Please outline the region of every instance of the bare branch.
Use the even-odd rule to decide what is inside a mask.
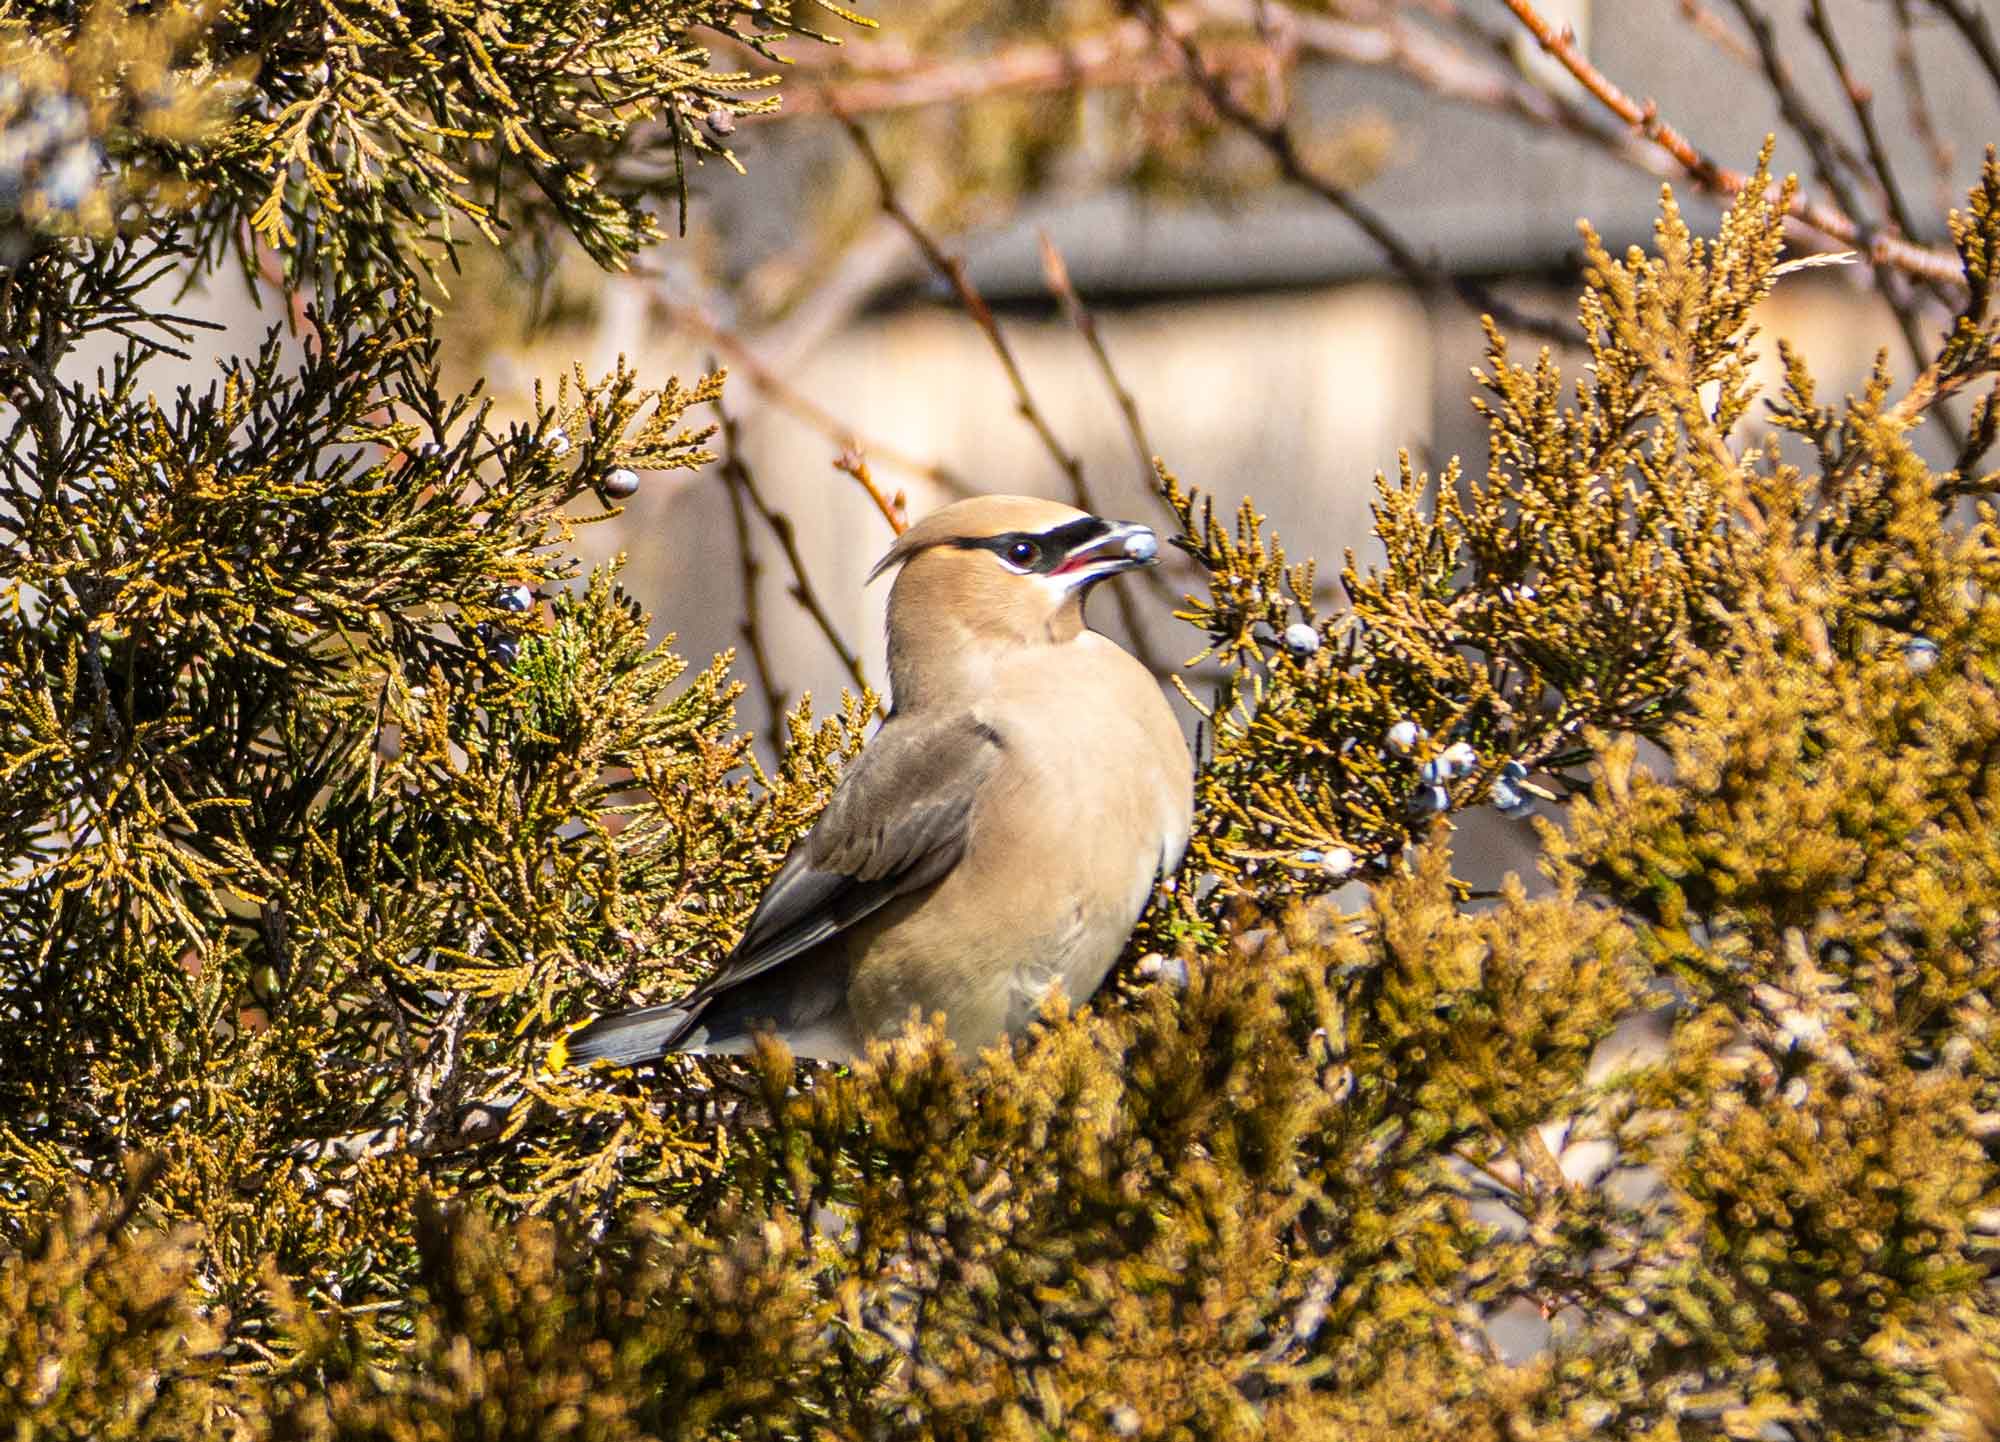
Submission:
[[[1094,317],[1083,304],[1072,283],[1066,263],[1047,232],[1043,231],[1039,238],[1042,267],[1051,291],[1056,295],[1070,321],[1085,341],[1099,370],[1119,409],[1134,445],[1140,474],[1147,483],[1153,477],[1156,452],[1147,435],[1134,396],[1121,380],[1105,347]]]
[[[1839,140],[1830,124],[1813,108],[1795,84],[1770,21],[1753,0],[1731,0],[1755,43],[1762,71],[1778,102],[1786,124],[1807,148],[1819,183],[1858,227],[1862,251],[1871,259],[1879,292],[1895,319],[1914,370],[1922,371],[1929,352],[1915,298],[1902,287],[1900,274],[1877,250],[1875,242],[1883,232],[1864,215],[1859,198],[1845,176],[1866,174],[1864,163]],[[1844,82],[1851,85],[1830,27],[1824,27],[1823,0],[1810,0],[1808,22],[1833,60]],[[1883,192],[1885,208],[1895,204],[1893,174],[1879,150],[1870,150],[1878,165],[1878,188]],[[1955,448],[1962,440],[1947,413],[1939,412],[1939,420]]]
[[[1921,232],[1904,200],[1875,119],[1872,90],[1852,71],[1841,47],[1824,0],[1809,0],[1805,21],[1822,48],[1846,96],[1862,137],[1869,164],[1889,215],[1905,236],[1919,239]]]
[[[734,437],[730,439],[722,466],[731,483],[779,542],[793,577],[788,593],[807,612],[844,668],[857,691],[870,689],[858,655],[845,641],[817,594],[797,542],[795,525],[787,515],[771,506],[763,497]],[[717,402],[717,411],[722,414],[725,431],[736,424]],[[772,692],[767,670],[765,685],[767,698]],[[878,701],[877,715],[884,714]]]
[[[1582,55],[1566,27],[1559,33],[1537,12],[1530,0],[1504,0],[1545,51],[1558,58],[1576,79],[1616,116],[1671,155],[1694,182],[1717,194],[1734,197],[1749,184],[1749,177],[1716,164],[1700,152],[1686,136],[1660,117],[1654,102],[1637,103]],[[1885,232],[1864,243],[1861,231],[1852,218],[1801,193],[1792,200],[1787,214],[1814,231],[1867,254],[1872,262],[1889,264],[1911,275],[1940,283],[1964,285],[1963,270],[1955,254],[1926,248]]]
[[[897,221],[937,275],[948,283],[993,350],[1015,394],[1017,409],[1068,481],[1074,505],[1094,514],[1099,510],[1088,484],[1080,458],[1062,444],[1028,386],[1019,362],[987,303],[972,282],[961,258],[947,253],[901,201],[891,176],[864,128],[852,118],[842,116],[841,122],[876,180],[882,210]],[[1128,588],[1114,587],[1112,592],[1132,650],[1138,659],[1157,674],[1161,668],[1141,627],[1135,603]]]
[[[893,499],[885,495],[874,480],[864,454],[857,449],[850,448],[842,452],[834,461],[834,468],[853,477],[876,505],[890,525],[893,534],[900,536],[908,528],[907,497],[900,490]]]
[[[1086,343],[1099,370],[1120,411],[1135,449],[1142,488],[1153,491],[1158,454],[1145,429],[1135,397],[1120,377],[1099,332],[1096,321],[1073,286],[1066,263],[1045,231],[1039,239],[1045,277],[1065,312]],[[1176,609],[1181,602],[1174,585],[1162,573],[1166,566],[1140,571],[1143,581],[1169,609]],[[1170,555],[1164,559],[1169,565],[1179,557]]]
[[[777,683],[764,638],[758,587],[763,568],[751,535],[743,478],[748,472],[741,459],[740,421],[725,410],[721,415],[723,462],[718,472],[727,492],[731,509],[742,596],[742,610],[739,631],[766,710],[766,736],[774,755],[782,755],[786,739],[784,716],[789,697]]]
[[[1846,174],[1861,172],[1862,164],[1800,92],[1779,47],[1773,24],[1753,0],[1730,0],[1751,35],[1763,75],[1777,101],[1783,120],[1806,148],[1812,160],[1815,177],[1845,214],[1855,221],[1865,245],[1875,229],[1861,211],[1857,198],[1847,183]]]
[[[993,53],[954,60],[921,59],[877,45],[841,58],[858,59],[877,73],[835,78],[809,77],[788,87],[784,109],[756,119],[777,120],[807,115],[859,116],[1011,95],[1071,90],[1137,88],[1170,80],[1180,72],[1177,61],[1159,46],[1143,22],[1127,21],[1095,34],[1055,43],[1017,43]],[[1260,70],[1270,62],[1268,47],[1248,41],[1227,47],[1216,63],[1245,73]]]
[[[1941,212],[1950,210],[1956,199],[1952,184],[1954,157],[1952,148],[1939,131],[1928,102],[1916,53],[1911,0],[1893,0],[1893,10],[1897,28],[1893,51],[1896,66],[1903,90],[1912,132],[1923,142],[1932,165],[1935,202]]]
[[[862,451],[956,496],[970,495],[975,489],[967,480],[940,463],[922,459],[888,443],[864,436],[819,404],[798,391],[765,362],[750,342],[721,324],[699,306],[674,300],[656,292],[651,301],[673,324],[685,328],[714,346],[758,392],[827,438],[841,451]]]
[[[850,117],[936,105],[972,103],[998,95],[1142,87],[1184,75],[1185,61],[1148,23],[1134,19],[1087,38],[1067,42],[1018,44],[977,60],[936,62],[881,42],[840,54],[840,62],[852,79],[790,75],[786,108],[744,117],[745,122],[778,123],[800,116],[839,113]],[[1363,21],[1267,6],[1287,63],[1306,58],[1397,72],[1443,99],[1507,114],[1532,125],[1558,130],[1648,174],[1669,174],[1671,164],[1653,147],[1600,125],[1576,105],[1520,78],[1508,64],[1487,61],[1389,10]],[[1219,41],[1207,45],[1203,56],[1219,75],[1267,75],[1281,47],[1262,39],[1254,43]],[[1171,6],[1164,13],[1176,32],[1187,30],[1202,16],[1237,25],[1251,19],[1244,6],[1204,0],[1198,7]]]
[[[1880,203],[1896,228],[1908,237],[1918,234],[1873,116],[1873,93],[1849,68],[1824,0],[1808,0],[1805,23],[1825,54],[1846,97],[1861,134]],[[1931,350],[1918,309],[1918,300],[1891,265],[1878,260],[1875,267],[1878,290],[1896,319],[1914,370],[1923,370]],[[1795,91],[1779,88],[1780,98],[1788,104],[1788,111],[1824,130],[1825,122],[1812,113]],[[1964,431],[1947,410],[1937,410],[1937,422],[1954,451],[1963,447]],[[1782,73],[1767,26],[1751,26],[1768,69],[1777,66],[1774,76]],[[1826,183],[1850,214],[1859,214],[1854,198],[1840,191],[1829,177]],[[1847,163],[1857,174],[1862,173],[1860,162],[1850,156]],[[1753,0],[1737,0],[1739,6],[1749,9]],[[1824,164],[1815,148],[1816,163]]]
[[[1945,16],[1960,33],[1979,60],[1996,90],[2000,92],[2000,47],[1996,45],[1990,22],[1983,9],[1968,0],[1928,0],[1932,7]]]
[[[1666,173],[1655,149],[1601,126],[1573,103],[1521,78],[1510,65],[1484,62],[1422,27],[1405,22],[1392,7],[1365,24],[1287,8],[1274,12],[1288,37],[1287,44],[1301,54],[1345,64],[1392,69],[1441,98],[1508,114],[1538,127],[1559,130],[1635,168],[1654,174]],[[1203,0],[1203,11],[1222,19],[1241,19],[1227,0]]]
[[[1144,11],[1162,38],[1173,42],[1180,50],[1184,72],[1219,116],[1262,145],[1286,179],[1329,203],[1367,236],[1399,274],[1425,293],[1449,293],[1510,329],[1569,345],[1580,345],[1581,337],[1574,325],[1547,317],[1527,314],[1511,306],[1469,277],[1450,275],[1417,254],[1385,221],[1344,187],[1310,166],[1301,154],[1285,116],[1267,121],[1243,102],[1208,63],[1191,33],[1171,24],[1165,11],[1148,3]]]
[[[1758,59],[1751,48],[1717,15],[1698,0],[1677,0],[1681,14],[1693,29],[1735,61],[1748,67],[1755,67]]]

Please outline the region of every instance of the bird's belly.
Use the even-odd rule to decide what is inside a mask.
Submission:
[[[1178,858],[1186,829],[1185,759],[1175,732],[1164,746],[1145,716],[1074,703],[1091,691],[1088,667],[1064,692],[1031,697],[1019,711],[992,708],[981,715],[1000,738],[1005,758],[984,786],[967,828],[966,850],[958,865],[934,886],[893,903],[854,930],[849,946],[848,1008],[858,1034],[885,1039],[901,1034],[914,1012],[927,1020],[942,1012],[945,1032],[961,1051],[976,1051],[1024,1029],[1058,988],[1077,1006],[1091,997],[1126,944],[1163,862]]]
[[[1026,1029],[1052,994],[1060,989],[1076,1005],[1089,999],[1117,951],[1101,956],[1105,948],[1091,946],[1091,931],[1082,907],[1073,906],[1064,914],[1060,924],[1016,957],[1007,978],[1004,1030],[1013,1035]],[[1120,946],[1130,924],[1118,928]]]
[[[1119,954],[1148,896],[1154,874],[1143,858],[1117,867],[1080,850],[1073,831],[1034,838],[1015,837],[968,862],[928,892],[893,904],[856,929],[850,946],[849,1009],[858,1033],[883,1040],[900,1034],[914,1016],[927,1021],[941,1013],[945,1033],[962,1052],[974,1053],[1026,1028],[1058,989],[1075,1005],[1089,999]],[[997,874],[1015,878],[1005,889],[975,880]]]

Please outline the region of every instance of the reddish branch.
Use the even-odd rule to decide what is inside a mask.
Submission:
[[[1558,32],[1526,0],[1504,1],[1546,52],[1554,56],[1599,101],[1618,118],[1668,153],[1694,181],[1711,191],[1733,197],[1749,186],[1749,176],[1718,165],[1701,153],[1688,138],[1660,116],[1654,102],[1636,102],[1583,56],[1567,26]],[[1887,265],[1928,281],[1963,285],[1963,269],[1955,254],[1928,249],[1884,232],[1865,240],[1854,219],[1801,193],[1792,199],[1787,213],[1803,225],[1846,246],[1862,250],[1878,265]]]
[[[1752,67],[1757,63],[1756,57],[1740,37],[1735,34],[1721,18],[1696,0],[1679,0],[1679,8],[1683,18],[1702,36],[1738,62]]]
[[[939,62],[878,41],[838,51],[839,74],[819,74],[810,63],[788,78],[784,109],[743,118],[750,123],[772,123],[803,115],[834,113],[854,116],[976,101],[1000,95],[1140,87],[1180,77],[1186,63],[1151,25],[1136,19],[1066,42],[1017,44],[975,60]],[[1666,164],[1654,148],[1596,124],[1577,107],[1393,13],[1363,22],[1273,8],[1271,29],[1282,36],[1287,61],[1303,57],[1397,72],[1444,99],[1506,113],[1534,124],[1561,130],[1648,173],[1666,173]],[[1262,75],[1269,71],[1278,48],[1269,41],[1208,43],[1202,53],[1207,64],[1221,76]],[[1198,7],[1172,6],[1160,12],[1171,34],[1187,34],[1204,17],[1232,24],[1251,22],[1250,7],[1205,0]]]
[[[1287,180],[1326,201],[1358,228],[1406,280],[1424,292],[1454,294],[1464,303],[1510,329],[1571,346],[1582,340],[1574,325],[1518,310],[1469,277],[1450,274],[1418,254],[1386,221],[1347,188],[1314,169],[1303,157],[1285,115],[1267,120],[1247,104],[1209,64],[1191,33],[1174,30],[1165,12],[1148,7],[1147,14],[1164,39],[1170,39],[1180,51],[1185,74],[1220,117],[1261,144]]]
[[[841,453],[871,454],[903,471],[927,481],[954,495],[970,495],[974,488],[947,467],[909,455],[897,447],[864,438],[822,406],[797,391],[760,358],[756,350],[744,338],[719,324],[697,305],[680,303],[656,292],[651,300],[668,319],[714,345],[760,393],[835,443]],[[898,533],[902,528],[893,506],[878,488],[867,487],[870,498]]]
[[[833,463],[836,469],[852,477],[871,498],[890,525],[893,534],[899,536],[908,529],[907,496],[899,490],[893,499],[886,495],[874,480],[865,456],[859,449],[850,447],[842,452]]]
[[[989,55],[949,61],[923,61],[895,52],[880,54],[880,47],[856,48],[856,58],[881,72],[793,85],[786,93],[783,116],[871,114],[1001,96],[1081,89],[1134,88],[1166,81],[1179,72],[1177,62],[1156,45],[1143,23],[1132,21],[1061,44],[1024,44],[1007,47]],[[1236,70],[1253,71],[1269,64],[1268,48],[1258,42],[1234,44],[1217,62]]]

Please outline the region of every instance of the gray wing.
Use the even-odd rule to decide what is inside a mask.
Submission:
[[[939,881],[962,859],[974,798],[1003,755],[999,734],[966,712],[935,720],[890,719],[838,786],[823,815],[795,847],[760,901],[738,943],[717,974],[679,1004],[698,1003],[768,971],[825,942],[894,899]]]

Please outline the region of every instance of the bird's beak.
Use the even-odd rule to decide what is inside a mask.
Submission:
[[[1124,571],[1159,563],[1159,540],[1149,527],[1137,523],[1113,522],[1108,530],[1068,552],[1051,574],[1075,586],[1084,585]]]

